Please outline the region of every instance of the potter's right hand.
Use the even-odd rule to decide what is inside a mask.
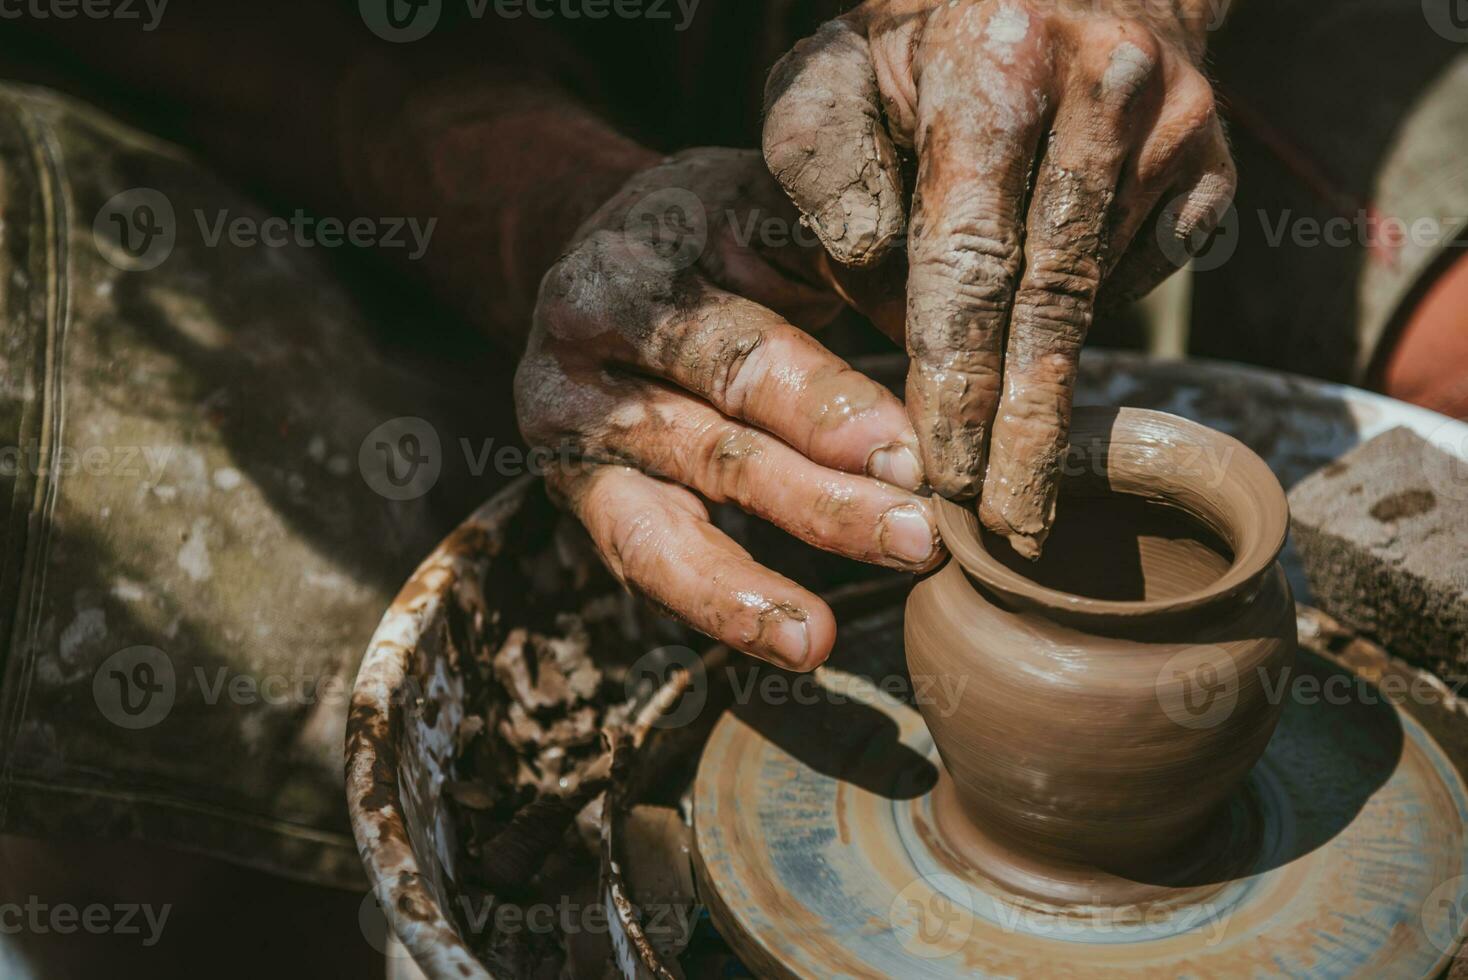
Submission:
[[[946,497],[979,497],[979,519],[1028,557],[1037,557],[1052,522],[1080,352],[1098,297],[1125,298],[1145,293],[1175,269],[1217,223],[1231,198],[1235,172],[1209,85],[1200,68],[1207,26],[1217,6],[1207,0],[867,0],[802,42],[771,71],[763,142],[769,165],[837,260],[857,272],[908,261],[905,319],[899,306],[884,328],[904,342],[913,360],[906,391],[931,486]],[[916,177],[906,175],[902,149],[917,161]]]
[[[528,348],[516,377],[516,401],[522,433],[534,445],[561,450],[547,475],[549,487],[585,525],[604,560],[618,579],[703,632],[748,653],[791,669],[809,670],[824,660],[836,636],[832,612],[815,594],[753,561],[747,552],[711,524],[703,499],[733,502],[819,548],[913,572],[932,568],[941,558],[930,502],[912,492],[923,483],[915,434],[901,403],[880,385],[853,370],[800,328],[825,325],[840,309],[821,247],[787,240],[798,216],[756,152],[706,149],[684,152],[634,177],[578,231],[575,242],[543,279]],[[763,243],[742,237],[757,227],[784,228],[782,237]]]

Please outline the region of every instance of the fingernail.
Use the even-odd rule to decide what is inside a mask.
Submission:
[[[916,490],[921,486],[924,478],[921,465],[915,453],[906,444],[896,443],[875,450],[868,459],[867,472],[871,477],[908,490]]]
[[[923,508],[916,504],[906,504],[893,508],[885,513],[881,519],[880,538],[884,550],[890,555],[912,565],[922,565],[931,559],[937,547],[934,527]]]
[[[806,624],[802,619],[782,618],[768,630],[767,639],[774,653],[780,658],[787,669],[801,669],[809,657],[809,639]]]

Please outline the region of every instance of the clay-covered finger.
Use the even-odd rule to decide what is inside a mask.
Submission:
[[[825,660],[834,641],[836,627],[830,608],[810,591],[756,563],[748,553],[710,523],[703,504],[690,492],[626,467],[570,464],[547,473],[548,484],[585,526],[607,566],[620,581],[695,628],[735,648],[788,669],[809,671]]]
[[[1144,296],[1185,265],[1202,250],[1230,209],[1238,175],[1221,128],[1215,127],[1183,172],[1180,183],[1166,191],[1151,216],[1107,280],[1105,288],[1107,306],[1117,306]]]
[[[989,432],[999,398],[1003,337],[1022,260],[1023,203],[1035,153],[1046,119],[1045,68],[1048,55],[1037,26],[1009,5],[943,7],[933,13],[916,67],[919,71],[917,149],[920,161],[909,246],[907,345],[912,360],[907,385],[907,406],[914,423],[929,484],[946,497],[972,497],[978,493]]]
[[[1028,557],[1037,557],[1054,518],[1060,459],[1065,451],[1080,350],[1090,326],[1103,269],[1116,188],[1136,122],[1131,110],[1154,78],[1160,53],[1157,43],[1138,31],[1110,43],[1083,45],[1082,62],[1059,106],[1049,145],[1039,168],[1027,220],[1024,275],[1015,296],[1005,349],[1002,399],[995,418],[980,506],[980,518],[987,528],[1008,537],[1015,550]]]
[[[857,18],[843,17],[826,23],[817,33],[796,45],[771,71],[765,90],[764,160],[835,259],[846,265],[865,266],[880,260],[901,234],[905,222],[901,172],[886,128],[869,44]]]
[[[1110,230],[1106,276],[1117,270],[1134,244],[1147,245],[1139,236],[1155,225],[1159,208],[1167,203],[1165,195],[1171,190],[1175,196],[1186,174],[1199,170],[1198,160],[1221,146],[1228,157],[1211,85],[1198,69],[1164,49],[1161,72],[1166,94],[1137,150],[1130,156],[1119,181],[1117,202]]]
[[[820,466],[772,436],[729,418],[688,394],[652,383],[629,379],[610,394],[606,427],[589,441],[585,450],[602,458],[612,458],[696,491],[714,502],[731,502],[817,547],[852,558],[909,571],[926,571],[942,558],[930,500],[887,484]]]
[[[655,375],[705,399],[720,412],[769,432],[820,464],[853,473],[864,473],[909,490],[923,483],[913,428],[900,401],[882,386],[853,369],[805,333],[757,303],[715,287],[698,275],[686,275],[673,285],[644,282],[636,268],[628,269],[618,258],[618,243],[597,233],[553,269],[541,286],[546,329],[566,359],[578,359],[587,372],[610,361],[633,372]]]
[[[708,289],[697,306],[664,322],[662,341],[646,345],[637,365],[702,397],[722,413],[773,434],[814,462],[850,473],[863,473],[912,491],[924,483],[914,431],[902,403],[885,388],[825,349],[816,339],[753,302],[720,290]]]

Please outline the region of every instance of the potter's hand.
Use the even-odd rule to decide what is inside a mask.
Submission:
[[[1216,114],[1212,89],[1198,69],[1211,4],[1204,0],[1162,0],[1149,4],[1104,0],[870,0],[797,46],[770,74],[764,142],[766,162],[839,262],[870,268],[900,241],[905,223],[902,173],[894,147],[915,150],[918,162],[908,249],[905,343],[913,360],[906,391],[929,481],[945,496],[981,496],[980,518],[1025,554],[1036,556],[1053,518],[1057,463],[1065,448],[1078,356],[1097,298],[1129,298],[1149,291],[1214,227],[1232,196],[1235,172]],[[901,321],[884,325],[900,337]]]
[[[521,431],[532,444],[559,450],[547,481],[586,527],[616,577],[703,631],[747,652],[791,668],[808,670],[823,661],[835,639],[832,612],[816,595],[763,567],[711,523],[701,498],[732,502],[817,546],[859,559],[914,571],[930,568],[940,559],[930,502],[910,492],[922,484],[913,430],[900,402],[884,388],[848,367],[797,326],[824,325],[840,310],[841,302],[823,283],[828,272],[820,246],[787,243],[798,216],[754,151],[691,150],[637,175],[588,221],[542,283],[529,345],[515,381]],[[740,238],[771,221],[785,230],[777,245],[740,245]]]

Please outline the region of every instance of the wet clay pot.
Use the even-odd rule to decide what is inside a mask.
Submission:
[[[1240,786],[1269,741],[1282,707],[1281,682],[1295,645],[1294,605],[1277,556],[1285,541],[1288,507],[1280,484],[1260,457],[1229,436],[1174,416],[1142,409],[1076,409],[1053,531],[1038,562],[1016,556],[1005,540],[982,532],[971,507],[942,501],[938,523],[954,559],[911,592],[905,619],[906,656],[912,676],[943,681],[958,697],[920,705],[946,770],[933,792],[938,833],[963,865],[1015,892],[1056,903],[1111,904],[1141,900],[1163,890],[1224,881],[1250,858],[1249,800]]]

